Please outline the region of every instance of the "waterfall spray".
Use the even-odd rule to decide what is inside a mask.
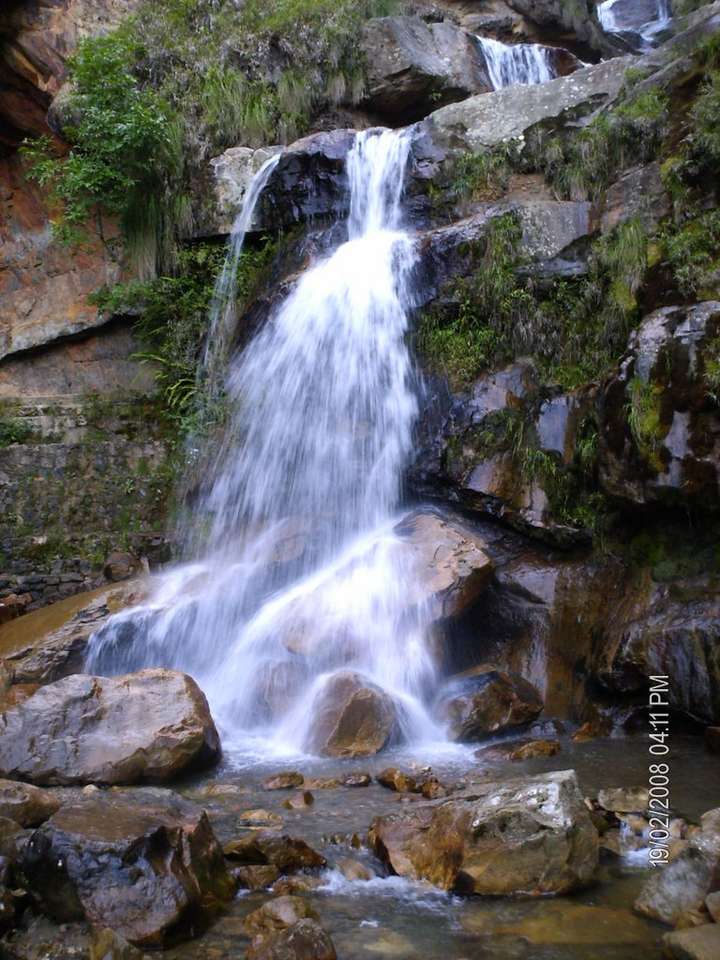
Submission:
[[[489,77],[495,90],[516,85],[533,85],[543,83],[555,78],[551,55],[548,48],[538,44],[519,44],[509,45],[490,38],[476,37],[482,50],[488,70]]]

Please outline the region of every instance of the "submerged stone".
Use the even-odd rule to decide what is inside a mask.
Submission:
[[[488,895],[522,895],[537,896],[565,893],[591,882],[598,862],[598,835],[583,800],[575,773],[571,770],[495,783],[473,783],[453,799],[435,805],[418,807],[404,813],[376,818],[370,829],[370,842],[376,854],[398,875],[417,880],[426,880],[444,889]]]

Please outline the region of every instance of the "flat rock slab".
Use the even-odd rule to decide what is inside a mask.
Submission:
[[[575,772],[568,770],[537,776],[514,779],[501,783],[475,783],[451,800],[414,808],[404,813],[376,818],[370,829],[370,842],[375,852],[396,874],[415,880],[426,880],[446,890],[495,896],[564,894],[592,881],[598,862],[598,835],[583,801]]]
[[[675,931],[664,936],[662,941],[666,956],[675,960],[716,960],[720,955],[720,925],[713,923],[690,929]]]
[[[73,675],[41,688],[29,699],[0,715],[0,775],[41,785],[108,784],[129,784],[141,782],[164,782],[188,770],[206,766],[219,759],[220,742],[205,697],[193,679],[177,671],[150,669],[113,678]]]
[[[154,789],[132,791],[113,791],[96,798],[69,803],[34,833],[25,851],[23,869],[33,893],[39,898],[44,912],[59,922],[84,919],[96,928],[109,928],[135,946],[160,947],[198,932],[220,904],[233,895],[235,886],[227,870],[223,855],[204,810],[169,791]]]

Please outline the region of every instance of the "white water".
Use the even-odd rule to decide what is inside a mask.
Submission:
[[[229,242],[229,249],[219,278],[216,283],[210,309],[207,338],[199,372],[206,402],[216,401],[221,393],[236,326],[236,302],[235,291],[238,267],[246,236],[251,227],[260,197],[280,158],[280,153],[276,153],[263,163],[250,184],[244,198],[242,206],[234,222]]]
[[[490,38],[477,37],[485,58],[489,76],[494,89],[518,85],[532,85],[544,83],[555,78],[551,55],[548,48],[538,44],[519,44],[509,45]]]
[[[605,0],[597,8],[598,18],[601,25],[606,32],[619,32],[630,29],[634,30],[639,34],[645,45],[650,46],[656,34],[667,28],[672,18],[672,13],[670,0],[655,0],[655,12],[653,17],[645,23],[632,25],[626,14],[619,7],[618,0]]]
[[[196,511],[196,528],[206,533],[205,557],[165,575],[147,606],[118,615],[91,640],[87,670],[113,674],[151,665],[173,666],[193,674],[203,688],[230,748],[285,753],[304,750],[313,699],[334,670],[356,670],[389,691],[399,706],[406,738],[440,738],[421,704],[434,679],[434,664],[425,640],[422,610],[412,603],[413,570],[393,529],[417,410],[405,340],[408,275],[415,258],[412,242],[401,228],[401,194],[410,141],[406,133],[371,131],[359,134],[346,163],[351,196],[347,239],[329,258],[309,269],[231,368],[226,387],[233,411],[205,493]],[[253,213],[245,206],[220,285],[216,316],[225,319],[239,234]],[[247,204],[256,202],[268,167],[261,172]]]

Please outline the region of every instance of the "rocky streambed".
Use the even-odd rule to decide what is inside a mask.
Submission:
[[[1,716],[0,780],[0,848],[3,957],[20,958],[138,958],[161,947],[172,960],[239,957],[285,960],[378,957],[594,958],[717,957],[717,895],[720,854],[720,773],[696,735],[674,739],[668,866],[651,868],[648,847],[647,742],[643,736],[592,737],[588,726],[530,719],[483,742],[422,749],[394,747],[374,756],[318,759],[307,756],[263,759],[244,753],[219,753],[218,735],[203,694],[191,678],[169,670],[146,670],[123,677],[97,678],[74,674],[46,685]]]

